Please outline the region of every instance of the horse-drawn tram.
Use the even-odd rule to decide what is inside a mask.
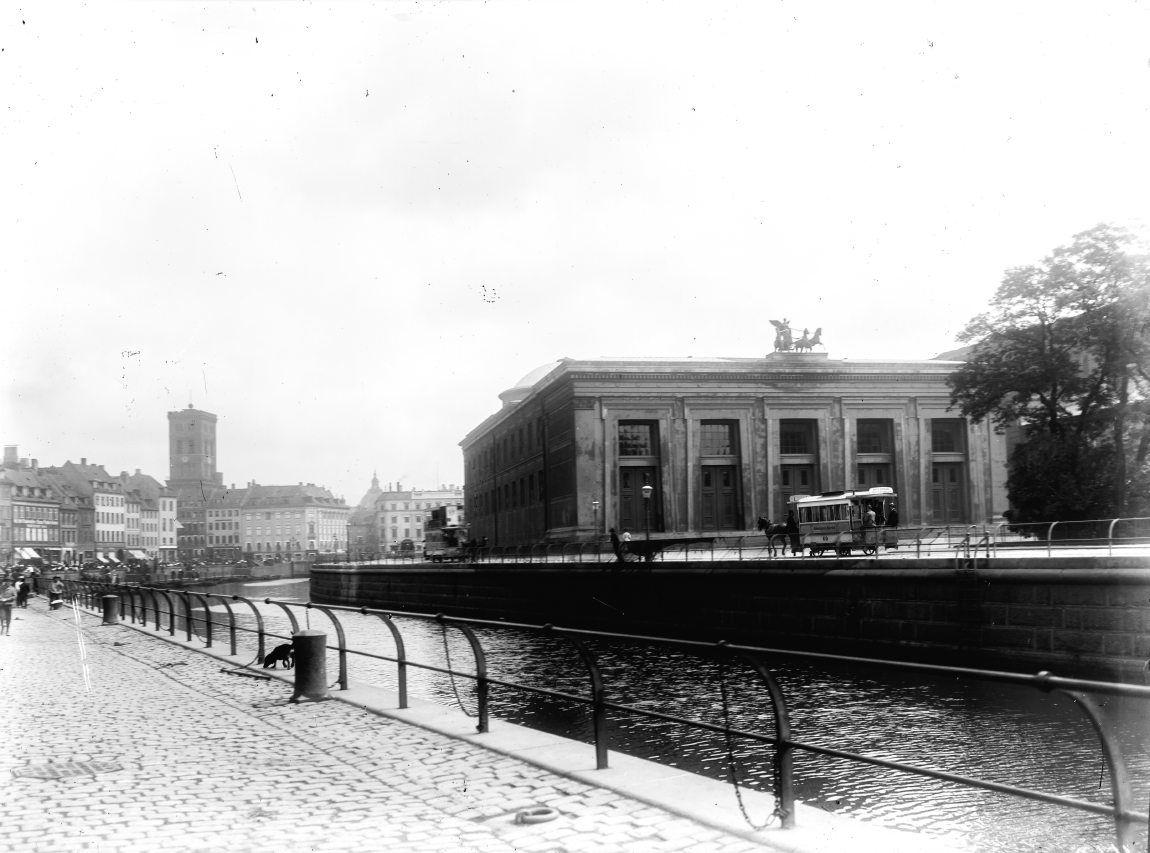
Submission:
[[[825,492],[818,495],[795,495],[790,498],[789,507],[794,513],[799,526],[802,546],[813,556],[820,556],[825,550],[846,556],[856,549],[866,554],[875,554],[879,547],[898,548],[896,494],[890,487],[874,487],[867,490]]]

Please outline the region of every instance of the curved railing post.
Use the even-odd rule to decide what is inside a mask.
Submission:
[[[1048,557],[1052,555],[1052,537],[1053,531],[1056,525],[1060,522],[1056,521],[1051,523],[1048,529],[1047,537],[1048,545]]]
[[[475,659],[477,692],[478,716],[479,721],[477,727],[478,733],[485,733],[489,732],[488,701],[489,686],[487,678],[486,658],[478,639],[473,630],[466,624],[452,620],[441,613],[434,617],[441,625],[453,627],[460,631],[465,637],[471,647]]]
[[[219,599],[224,606],[228,614],[229,622],[228,629],[229,627],[230,654],[234,657],[237,653],[236,621],[234,613],[225,595],[210,593],[206,594],[209,599],[214,598]]]
[[[299,624],[296,617],[288,605],[266,597],[265,604],[274,604],[278,606],[284,611],[288,618],[291,626],[291,632],[293,635],[299,631]]]
[[[153,588],[141,586],[139,587],[142,601],[142,617],[141,624],[146,628],[148,625],[148,601],[151,603],[153,612],[156,614],[154,618],[158,619],[158,603],[155,597]]]
[[[1102,706],[1092,697],[1078,691],[1056,688],[1053,692],[1062,693],[1072,698],[1088,718],[1099,737],[1110,773],[1114,810],[1116,850],[1123,851],[1134,849],[1136,823],[1132,816],[1133,794],[1128,772],[1121,749],[1112,741]]]
[[[193,624],[192,605],[190,592],[185,589],[179,592],[179,596],[184,607],[184,616],[186,635],[186,641],[190,643],[193,633]]]
[[[146,593],[147,597],[151,604],[153,615],[153,620],[156,624],[158,630],[159,608],[159,603],[154,588],[148,587],[141,587],[142,593]],[[147,628],[148,620],[147,607],[145,606],[143,614],[143,625]]]
[[[244,602],[252,609],[257,625],[257,662],[262,663],[265,655],[265,634],[263,618],[259,610],[252,601],[237,595],[233,595],[231,599]]]
[[[168,628],[170,636],[174,636],[176,628],[175,625],[175,608],[169,590],[165,589],[158,589],[157,592],[163,596],[167,605],[168,619]],[[160,631],[160,622],[158,614],[157,617],[156,629]]]
[[[129,623],[133,625],[137,623],[136,591],[134,587],[125,584],[119,588],[119,594],[122,601],[124,609],[122,612],[127,616]]]
[[[146,588],[142,586],[137,586],[136,589],[140,598],[140,621],[143,626],[147,628],[148,618],[148,608],[149,596]]]
[[[377,613],[379,617],[389,629],[396,647],[397,670],[397,682],[399,703],[398,707],[405,710],[408,706],[407,691],[407,664],[405,648],[401,633],[389,614]],[[368,611],[366,608],[361,608],[360,612],[366,615]]]
[[[752,654],[730,646],[723,640],[717,644],[720,649],[737,657],[754,669],[767,687],[774,711],[776,748],[773,764],[776,777],[778,781],[776,809],[782,828],[787,829],[795,826],[795,798],[793,774],[793,751],[788,710],[785,695],[773,674]]]
[[[1122,519],[1116,518],[1110,522],[1108,530],[1108,556],[1113,556],[1113,532],[1115,525]]]
[[[603,683],[600,670],[595,658],[581,641],[564,631],[555,629],[551,624],[543,625],[544,631],[552,631],[573,644],[586,667],[590,678],[592,698],[592,717],[596,758],[596,769],[608,769],[609,736]]]
[[[210,648],[213,643],[213,622],[209,604],[203,594],[194,592],[188,594],[198,599],[204,610],[205,616],[205,631],[206,647]]]
[[[332,623],[336,631],[338,647],[339,677],[340,690],[348,690],[346,635],[342,625],[332,611],[327,607],[309,602],[304,607],[318,610],[326,615]]]

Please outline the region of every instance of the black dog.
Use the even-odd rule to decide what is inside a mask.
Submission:
[[[294,653],[292,644],[282,644],[275,647],[270,654],[265,656],[263,663],[263,668],[277,668],[277,664],[282,663],[284,667],[289,669],[294,666]]]

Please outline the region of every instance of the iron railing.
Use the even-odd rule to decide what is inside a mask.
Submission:
[[[337,644],[326,648],[337,655],[339,688],[348,689],[350,656],[394,663],[397,668],[398,708],[408,708],[407,672],[417,668],[475,682],[479,733],[488,731],[490,692],[493,687],[583,704],[590,708],[597,768],[607,768],[611,741],[609,713],[636,715],[744,739],[773,747],[776,812],[781,827],[793,827],[795,822],[793,756],[797,752],[864,764],[1108,817],[1114,821],[1115,840],[1119,851],[1131,851],[1138,825],[1149,823],[1145,811],[1136,811],[1130,776],[1119,740],[1103,711],[1109,696],[1150,701],[1150,687],[1061,677],[1043,671],[1035,675],[733,644],[722,641],[716,643],[557,626],[453,617],[437,614],[270,600],[262,602],[284,612],[294,635],[300,626],[296,613],[321,612],[333,625]],[[787,698],[767,661],[781,659],[878,668],[935,676],[1011,684],[1070,697],[1086,717],[1099,739],[1110,772],[1111,805],[798,740],[792,736]],[[751,668],[764,685],[773,716],[773,733],[751,731],[607,699],[602,672],[586,640],[654,645],[726,663],[739,661]],[[250,599],[201,592],[70,581],[68,593],[90,609],[99,610],[103,595],[119,595],[125,617],[147,629],[150,609],[156,631],[163,630],[162,616],[167,616],[167,633],[175,635],[180,620],[188,642],[195,636],[211,648],[216,625],[209,602],[225,604],[230,653],[237,655],[237,632],[256,634],[258,650],[255,661],[263,660],[267,638],[290,639],[267,631],[260,609]],[[487,673],[486,657],[475,629],[532,631],[573,645],[587,671],[589,696],[494,678]],[[434,623],[445,633],[450,629],[460,632],[470,645],[474,671],[448,666],[410,660],[396,617]],[[389,630],[397,648],[394,656],[349,648],[341,619],[352,617],[379,618]],[[232,602],[245,604],[254,614],[255,629],[238,624]]]
[[[1089,554],[1101,556],[1129,553],[1150,556],[1150,517],[1060,521],[1032,524],[992,523],[884,528],[898,539],[895,548],[882,543],[870,559],[902,557],[963,557],[968,558],[1008,556],[1067,556]],[[795,559],[787,536],[731,532],[723,535],[699,536],[696,541],[685,541],[684,536],[668,540],[663,534],[652,537],[654,562],[699,562]],[[509,546],[477,547],[442,565],[497,564],[502,565],[574,563],[605,564],[639,562],[637,553],[620,562],[604,537],[575,542]],[[424,563],[424,556],[416,551],[372,560],[338,560],[338,564],[364,566]],[[640,536],[633,542],[636,552],[647,547]],[[827,554],[837,559],[847,556],[829,548]],[[857,559],[863,555],[857,545],[851,556]]]

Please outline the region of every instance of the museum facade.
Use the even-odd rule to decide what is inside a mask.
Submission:
[[[656,360],[561,360],[537,369],[500,396],[504,406],[463,438],[466,508],[473,538],[501,546],[584,539],[613,528],[657,536],[734,535],[754,530],[759,516],[782,522],[790,496],[886,485],[896,490],[902,526],[969,524],[1001,518],[1006,502],[1006,441],[988,423],[972,424],[949,409],[947,378],[960,362],[831,360],[825,353],[776,352],[762,359]]]

